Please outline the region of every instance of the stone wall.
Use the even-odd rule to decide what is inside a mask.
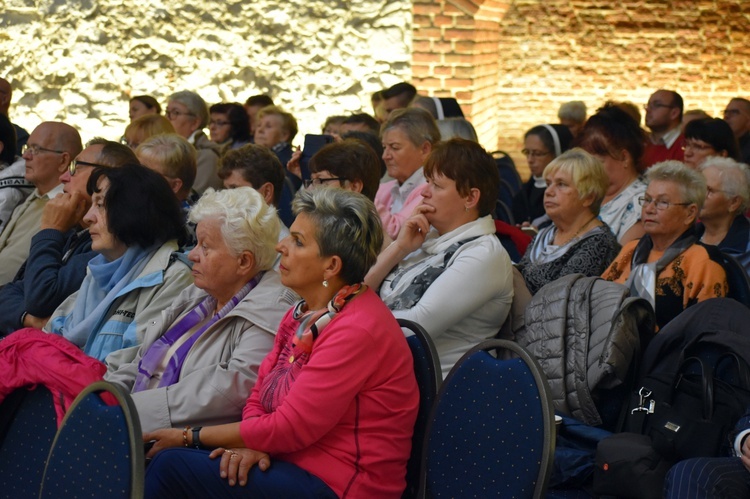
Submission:
[[[300,122],[301,133],[319,133],[325,116],[363,111],[372,112],[369,100],[370,93],[411,77],[411,3],[403,0],[289,0],[278,2],[231,0],[192,2],[160,0],[133,1],[61,0],[6,0],[0,28],[0,75],[9,80],[14,88],[11,118],[31,131],[42,120],[62,120],[77,126],[86,140],[98,135],[119,139],[127,122],[128,96],[142,94],[155,95],[162,103],[171,92],[188,88],[199,92],[209,104],[221,101],[241,101],[256,93],[270,93],[276,102],[294,114]],[[301,134],[295,142],[303,143]]]

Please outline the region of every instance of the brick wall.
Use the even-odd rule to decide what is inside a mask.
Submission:
[[[487,149],[500,148],[512,153],[520,170],[526,171],[525,159],[520,157],[523,132],[538,123],[557,122],[556,113],[561,103],[571,100],[583,100],[592,112],[608,99],[631,101],[641,107],[656,88],[670,88],[682,93],[687,109],[701,108],[717,117],[730,98],[736,95],[750,96],[750,2],[739,0],[625,0],[618,2],[598,0],[519,0],[508,2],[442,0],[430,2],[414,1],[413,70],[416,85],[435,95],[453,95],[459,99],[480,133],[480,139]]]

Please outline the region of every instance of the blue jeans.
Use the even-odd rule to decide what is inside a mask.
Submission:
[[[184,448],[174,448],[164,450],[156,455],[146,469],[145,484],[145,498],[152,498],[288,498],[309,498],[334,499],[338,496],[319,478],[292,464],[272,459],[270,468],[263,472],[255,465],[248,474],[248,480],[245,486],[230,486],[227,480],[220,477],[220,458],[209,459],[209,451]]]

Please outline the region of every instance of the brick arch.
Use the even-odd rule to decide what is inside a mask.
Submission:
[[[491,149],[498,143],[498,128],[493,112],[500,104],[497,89],[500,67],[499,61],[500,23],[512,3],[495,0],[413,0],[413,32],[412,65],[413,83],[424,94],[435,96],[451,96],[456,98],[475,127],[482,144]]]

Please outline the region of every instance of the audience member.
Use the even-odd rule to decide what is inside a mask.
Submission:
[[[655,309],[657,326],[661,328],[686,308],[698,302],[711,298],[727,296],[728,286],[725,272],[721,264],[713,260],[708,247],[700,244],[695,228],[695,222],[706,197],[706,182],[701,174],[677,161],[667,161],[654,166],[647,171],[648,186],[644,196],[639,199],[642,205],[642,217],[645,234],[640,240],[626,243],[615,260],[602,276],[606,279],[624,284],[630,288],[632,295],[647,299]]]
[[[375,204],[382,220],[385,233],[394,240],[397,236],[403,222],[412,215],[414,208],[421,203],[421,194],[426,185],[422,167],[433,148],[442,139],[434,119],[427,111],[419,108],[408,108],[394,111],[382,127],[383,159],[386,165],[388,175],[395,180],[381,184],[375,199]]]
[[[249,118],[245,109],[240,103],[219,103],[211,106],[209,110],[210,117],[209,126],[210,137],[211,141],[224,147],[224,150],[229,149],[236,149],[246,144],[250,143],[250,137]]]
[[[138,164],[128,164],[115,168],[97,168],[91,173],[87,183],[87,189],[93,204],[83,219],[90,229],[91,249],[99,254],[88,262],[88,270],[79,290],[67,298],[54,312],[43,330],[63,336],[86,354],[101,361],[107,360],[114,368],[133,359],[151,321],[157,320],[185,287],[192,283],[190,268],[173,254],[178,248],[177,240],[183,237],[183,219],[179,204],[163,177]]]
[[[693,121],[698,119],[711,118],[711,116],[702,109],[692,109],[684,112],[681,124],[681,129],[684,135],[685,128],[687,124]]]
[[[47,202],[63,191],[63,186],[59,182],[59,176],[66,171],[71,162],[82,150],[80,135],[73,127],[61,122],[44,122],[34,129],[24,150],[23,156],[25,160],[25,178],[36,187],[23,203],[17,206],[0,236],[0,286],[10,282],[28,256],[32,236],[38,231],[43,209]]]
[[[218,174],[219,146],[210,141],[202,131],[208,124],[208,109],[205,102],[197,93],[189,91],[181,91],[170,95],[165,114],[172,124],[177,134],[187,139],[197,150],[197,168],[196,177],[193,188],[201,195],[208,187],[221,188],[221,183]]]
[[[436,97],[416,96],[411,105],[422,108],[428,111],[438,122],[442,120],[453,118],[464,118],[464,115],[456,99],[451,97],[446,98]]]
[[[257,126],[258,120],[257,115],[260,110],[265,107],[274,105],[273,100],[267,95],[253,95],[246,100],[244,107],[248,116],[249,127],[251,140],[252,143],[254,140],[254,136]]]
[[[684,135],[685,140],[684,147],[684,164],[696,170],[707,157],[712,156],[729,157],[736,160],[740,159],[738,145],[730,127],[725,121],[718,118],[706,118],[691,121],[685,128]]]
[[[402,226],[394,242],[382,251],[365,281],[374,288],[379,288],[381,297],[396,317],[409,319],[421,324],[432,338],[440,358],[443,376],[447,374],[459,358],[474,345],[495,335],[508,315],[513,296],[512,267],[510,258],[495,234],[495,225],[491,215],[498,195],[499,173],[493,158],[477,143],[457,138],[436,146],[426,161],[424,176],[428,179],[421,202]],[[428,115],[423,109],[412,108]]]
[[[91,197],[87,190],[88,179],[94,168],[117,167],[137,161],[134,153],[124,145],[102,139],[93,139],[59,178],[63,185],[63,193],[48,202],[42,210],[40,229],[31,239],[29,255],[13,281],[0,288],[0,337],[24,327],[42,328],[46,320],[67,297],[78,290],[85,276],[88,263],[96,254],[91,248],[91,238],[84,217],[91,204]]]
[[[478,136],[472,124],[467,120],[463,118],[446,118],[437,121],[437,125],[441,135],[442,140],[448,140],[452,138],[457,137],[476,142],[478,142]]]
[[[12,97],[12,88],[9,82],[3,78],[0,78],[0,114],[1,114],[9,118],[9,110]],[[16,124],[12,124],[15,130],[16,138],[16,150],[19,151],[26,145],[30,134],[23,128]]]
[[[641,160],[644,151],[645,137],[643,131],[631,117],[614,103],[607,103],[588,120],[581,134],[576,140],[576,145],[598,158],[603,164],[609,180],[609,184],[599,215],[600,219],[609,226],[621,245],[638,238],[644,233],[640,219],[641,211],[637,201],[646,190],[646,184],[640,177],[642,170]]]
[[[558,117],[560,124],[566,126],[569,130],[572,137],[577,137],[581,131],[586,121],[587,115],[587,108],[584,102],[580,101],[570,101],[562,104],[558,111]]]
[[[149,138],[157,135],[166,134],[174,134],[176,132],[170,121],[165,117],[158,114],[151,114],[137,118],[129,123],[126,128],[121,142],[134,150],[143,142]]]
[[[512,207],[514,220],[518,223],[528,222],[536,227],[546,218],[543,202],[545,190],[547,186],[543,174],[546,167],[553,159],[559,156],[570,148],[573,137],[568,126],[544,124],[536,126],[527,131],[524,137],[524,148],[521,153],[526,157],[531,176],[514,198]]]
[[[732,158],[709,157],[701,165],[700,170],[706,180],[707,192],[705,201],[699,214],[698,235],[704,244],[716,245],[719,249],[737,259],[750,275],[750,223],[744,214],[750,201],[750,170],[747,165],[738,163]]]
[[[304,298],[282,319],[273,349],[262,362],[256,383],[239,423],[193,429],[166,429],[144,434],[144,439],[156,441],[148,455],[155,455],[147,470],[145,493],[146,498],[199,495],[203,497],[241,493],[255,497],[400,497],[405,487],[405,471],[420,396],[413,375],[413,360],[399,326],[374,292],[360,283],[375,260],[382,241],[382,232],[376,210],[364,196],[339,189],[302,190],[295,200],[296,217],[291,236],[277,246],[282,255],[281,281]],[[185,442],[189,446],[207,450],[184,449]]]
[[[668,160],[683,160],[684,137],[681,133],[681,124],[683,112],[683,99],[677,92],[661,89],[651,95],[648,102],[645,106],[646,114],[645,121],[646,125],[651,131],[644,155],[643,162],[644,167],[647,168],[656,163]]]
[[[389,118],[392,112],[396,110],[409,107],[417,93],[416,88],[411,84],[404,82],[400,82],[380,92],[383,100],[382,105],[387,118]]]
[[[619,108],[627,114],[640,126],[641,120],[641,114],[638,106],[633,103],[629,101],[621,101],[612,103]]]
[[[16,135],[13,126],[7,116],[0,114],[0,234],[3,231],[13,211],[34,189],[34,185],[25,179],[25,161],[18,156],[18,150],[16,146]]]
[[[161,107],[158,102],[154,97],[147,95],[140,95],[131,98],[129,102],[129,117],[131,122],[140,117],[151,115],[161,115]]]
[[[339,115],[330,116],[326,119],[324,124],[322,128],[322,133],[327,135],[331,135],[337,139],[340,138],[341,133],[341,128],[347,117]]]
[[[554,222],[539,232],[518,265],[530,292],[534,294],[546,284],[568,274],[579,273],[589,276],[599,276],[617,256],[620,247],[615,237],[607,226],[596,217],[609,184],[602,162],[581,149],[577,148],[566,152],[551,161],[544,169],[543,176],[547,186],[544,196],[544,206],[547,216]]]
[[[360,192],[373,202],[380,185],[380,165],[378,157],[369,145],[357,139],[347,139],[340,142],[331,143],[325,146],[312,156],[309,164],[311,179],[305,182],[305,187],[320,186],[339,187],[356,192]]]
[[[353,131],[370,133],[376,136],[379,136],[380,130],[380,123],[370,115],[365,113],[358,113],[352,115],[345,119],[340,128],[340,135],[342,136]]]
[[[745,163],[750,163],[750,100],[738,97],[731,99],[723,113],[724,120],[729,124],[739,145],[741,160]]]
[[[383,155],[384,150],[382,141],[380,140],[379,135],[368,132],[354,131],[348,131],[341,136],[342,140],[353,139],[359,140],[369,145],[377,155],[380,172],[381,182],[386,182],[392,179],[387,176],[387,171]]]
[[[275,153],[283,165],[287,164],[291,158],[292,154],[292,148],[291,144],[298,131],[297,121],[292,114],[286,112],[275,106],[268,106],[258,111],[258,125],[255,131],[255,144],[267,147]]]
[[[191,222],[197,224],[198,244],[188,256],[193,263],[194,284],[185,289],[163,313],[161,317],[149,324],[143,341],[133,361],[107,373],[104,379],[121,385],[131,393],[144,431],[148,432],[163,428],[229,423],[241,419],[243,407],[257,378],[258,368],[273,346],[275,333],[283,316],[294,303],[296,297],[281,284],[278,274],[270,269],[275,259],[280,224],[274,208],[269,208],[258,192],[246,187],[230,190],[206,192],[189,213]]]

